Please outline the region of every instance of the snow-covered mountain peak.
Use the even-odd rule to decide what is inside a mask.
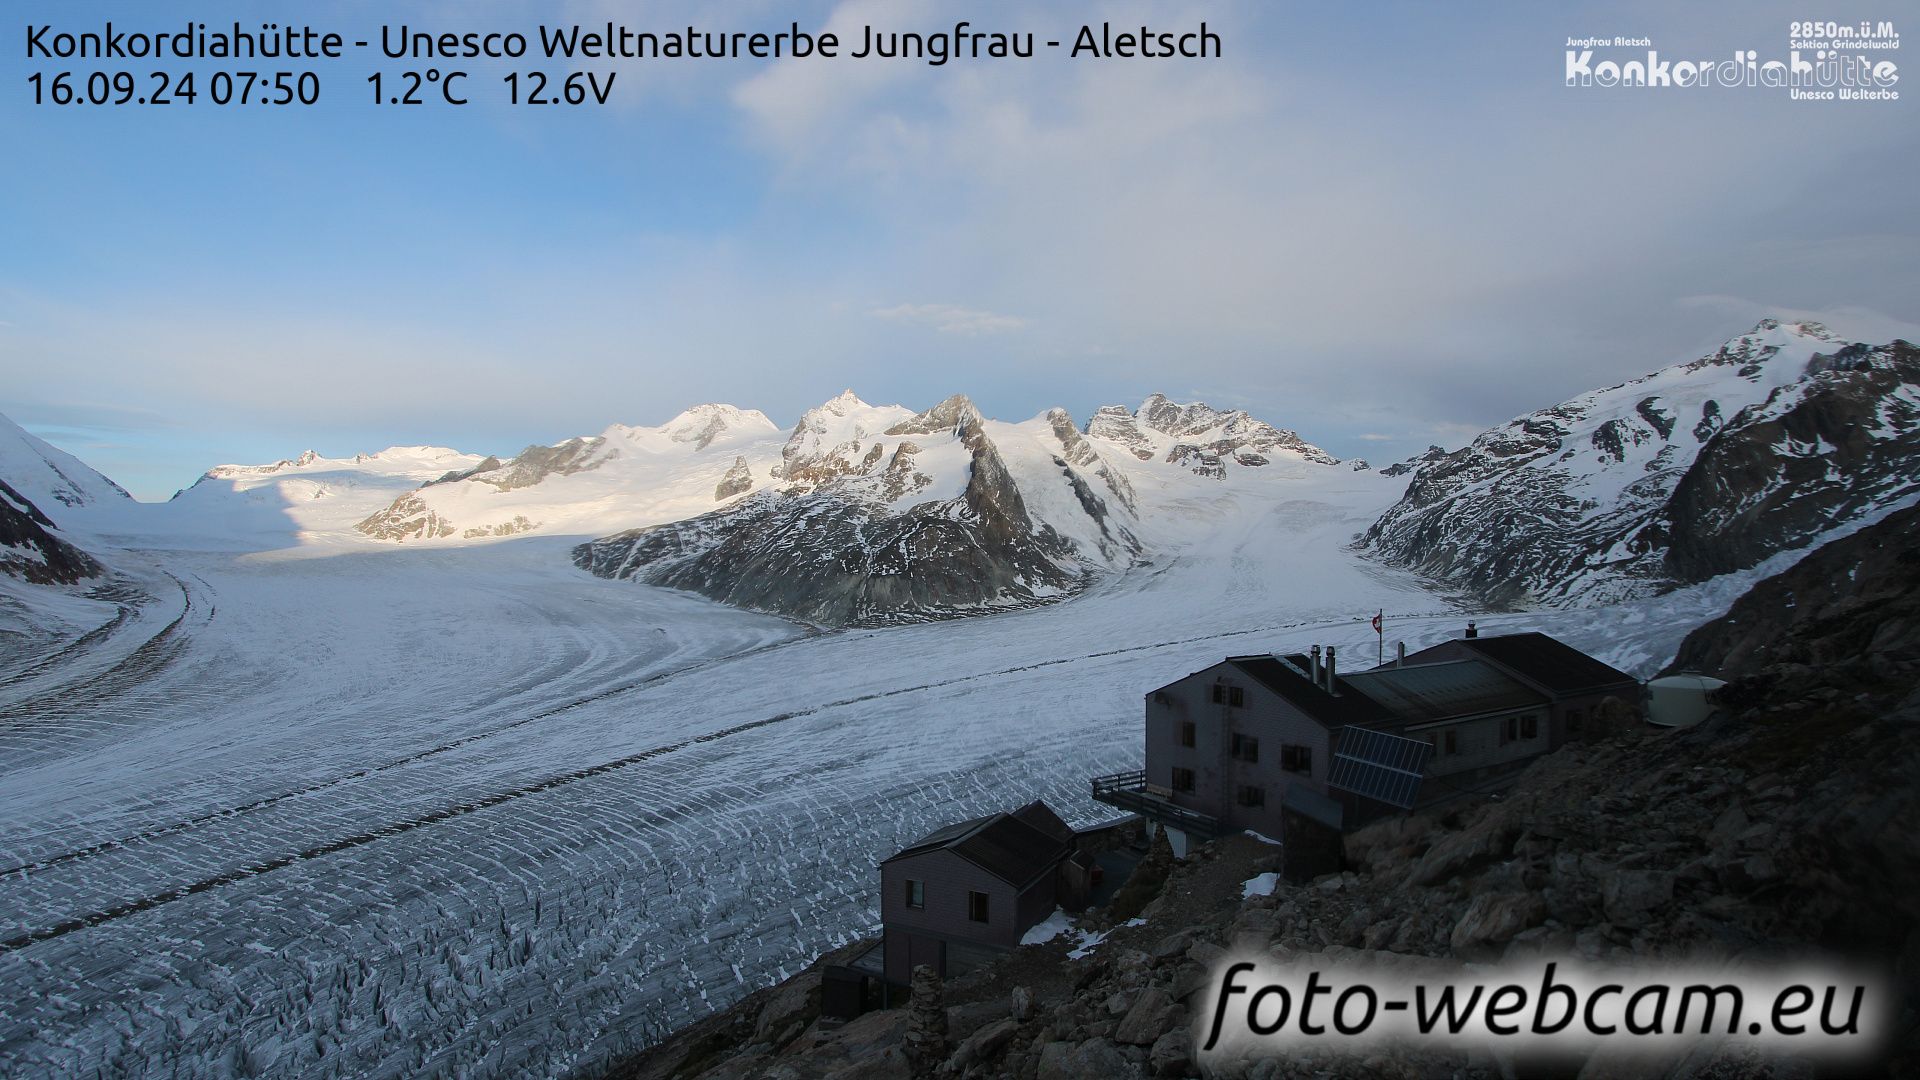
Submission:
[[[1224,480],[1229,465],[1252,468],[1267,465],[1277,454],[1316,464],[1336,464],[1339,459],[1300,438],[1294,431],[1276,428],[1242,410],[1221,411],[1201,402],[1178,403],[1157,392],[1145,399],[1137,411],[1114,405],[1101,407],[1087,423],[1087,436],[1112,443],[1142,461],[1160,460],[1176,464],[1203,476]]]
[[[295,457],[261,465],[225,464],[215,466],[204,473],[200,480],[251,480],[285,474],[330,473],[344,476],[360,473],[403,479],[470,467],[481,460],[479,456],[444,447],[430,446],[393,446],[371,453],[357,453],[351,458],[328,458],[309,448]]]
[[[1732,569],[1809,538],[1849,515],[1860,500],[1901,492],[1911,464],[1900,460],[1915,430],[1914,383],[1920,374],[1912,348],[1901,341],[1879,346],[1856,345],[1817,322],[1768,319],[1703,356],[1527,414],[1484,432],[1465,448],[1420,462],[1403,499],[1370,529],[1364,542],[1390,558],[1480,591],[1494,601],[1611,599]],[[1790,495],[1802,499],[1799,509],[1749,521],[1745,511],[1784,504]],[[1681,549],[1680,536],[1715,536],[1711,553]]]
[[[114,482],[69,454],[26,431],[4,415],[0,415],[0,480],[5,480],[21,495],[47,509],[117,504],[132,498]]]
[[[900,405],[872,406],[848,390],[801,415],[784,447],[777,477],[792,483],[817,484],[858,470],[855,463],[865,461],[862,455],[871,453],[870,440],[891,428],[914,418],[916,413]]]
[[[695,450],[703,450],[716,443],[730,442],[742,438],[762,438],[777,433],[779,429],[765,414],[757,410],[744,410],[728,404],[710,403],[695,406],[678,414],[659,429],[674,443],[693,443]]]
[[[957,434],[970,426],[977,427],[984,418],[968,397],[956,393],[935,406],[887,429],[886,435],[924,435],[949,432]]]

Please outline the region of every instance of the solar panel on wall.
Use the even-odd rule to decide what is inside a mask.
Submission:
[[[1434,748],[1427,742],[1354,727],[1342,729],[1338,750],[1334,752],[1329,782],[1330,786],[1409,810],[1416,799],[1426,764]]]

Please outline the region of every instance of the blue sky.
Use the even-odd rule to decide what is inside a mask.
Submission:
[[[1920,322],[1920,130],[1912,102],[1810,103],[1745,89],[1602,92],[1560,86],[1566,36],[1649,35],[1664,54],[1722,58],[1738,47],[1782,55],[1798,5],[1510,5],[1459,13],[1436,5],[1303,6],[1262,3],[946,4],[923,0],[768,3],[56,4],[28,0],[0,21],[6,88],[0,92],[0,411],[87,459],[146,498],[164,497],[212,464],[426,443],[499,453],[623,423],[656,423],[703,400],[760,408],[782,424],[842,389],[920,407],[959,391],[1003,419],[1166,394],[1248,409],[1343,454],[1388,460],[1711,347],[1770,312],[1827,314],[1861,337]],[[474,103],[462,109],[372,107],[365,76],[414,66],[362,53],[320,64],[322,104],[311,108],[35,108],[25,77],[64,65],[21,59],[25,27],[291,21],[365,37],[381,21],[424,29],[514,29],[614,17],[639,29],[855,26],[938,31],[962,14],[978,25],[1069,38],[1083,21],[1189,28],[1204,18],[1226,41],[1220,61],[1076,61],[1055,53],[1024,62],[620,61],[613,105],[514,110],[501,101],[504,70],[560,64],[467,62]],[[1902,19],[1892,5],[1865,4],[1819,17]]]

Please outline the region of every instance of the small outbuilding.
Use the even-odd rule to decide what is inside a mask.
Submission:
[[[1091,862],[1076,858],[1075,832],[1043,802],[1036,801],[1021,808],[948,826],[924,837],[881,862],[885,980],[894,986],[906,986],[916,965],[927,965],[943,976],[959,974],[1019,944],[1025,933],[1060,906],[1075,911],[1085,907]]]

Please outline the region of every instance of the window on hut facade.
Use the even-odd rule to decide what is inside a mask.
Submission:
[[[905,901],[907,907],[915,909],[924,908],[924,885],[922,881],[909,879],[905,883]]]
[[[1195,783],[1194,773],[1191,769],[1174,766],[1171,770],[1170,783],[1171,789],[1177,792],[1190,793],[1194,791]]]
[[[1244,687],[1215,683],[1212,688],[1212,701],[1216,704],[1225,704],[1235,708],[1245,705]]]
[[[1308,746],[1282,744],[1281,765],[1284,770],[1297,773],[1312,774],[1312,748]]]
[[[1264,788],[1257,786],[1243,786],[1238,787],[1237,801],[1240,806],[1247,807],[1264,807]]]
[[[1236,733],[1231,736],[1230,755],[1234,759],[1252,763],[1258,762],[1258,741],[1256,737]]]
[[[969,891],[968,902],[969,919],[974,922],[985,923],[989,922],[989,897],[985,892]]]
[[[1528,714],[1520,718],[1520,738],[1525,739],[1532,739],[1538,737],[1538,717],[1533,714]]]
[[[1180,726],[1180,746],[1191,748],[1196,745],[1196,731],[1195,724],[1190,721],[1183,721]]]

